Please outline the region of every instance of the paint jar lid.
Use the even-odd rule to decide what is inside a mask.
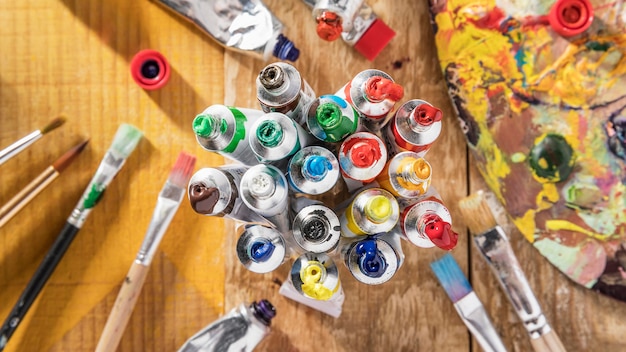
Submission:
[[[552,7],[548,16],[550,26],[559,34],[566,37],[574,36],[582,33],[589,28],[593,20],[594,13],[592,4],[587,0],[557,0],[555,4]]]
[[[157,51],[148,49],[138,52],[132,59],[130,64],[131,74],[134,81],[141,87],[147,90],[156,90],[165,86],[170,78],[171,70],[169,64],[163,55]]]

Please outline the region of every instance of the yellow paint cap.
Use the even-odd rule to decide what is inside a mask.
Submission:
[[[377,223],[381,223],[386,221],[392,214],[393,210],[391,201],[386,197],[382,195],[376,195],[367,201],[364,208],[364,212],[367,218],[371,221]]]

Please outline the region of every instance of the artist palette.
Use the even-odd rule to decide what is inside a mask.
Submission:
[[[468,145],[475,156],[476,164],[487,184],[503,204],[515,225],[543,256],[578,284],[622,300],[626,300],[626,144],[626,35],[625,29],[626,9],[619,2],[578,0],[558,1],[431,0],[430,7],[439,60]]]

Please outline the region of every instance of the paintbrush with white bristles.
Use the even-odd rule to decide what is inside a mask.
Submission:
[[[140,293],[154,255],[186,192],[187,185],[194,170],[196,158],[183,152],[181,152],[168,178],[160,192],[149,226],[140,249],[124,281],[104,328],[96,349],[97,352],[106,351],[115,351],[120,341]]]
[[[459,202],[460,210],[469,229],[473,236],[474,242],[497,278],[518,316],[523,323],[530,337],[530,341],[535,351],[540,352],[557,352],[566,351],[556,332],[552,329],[543,313],[538,301],[529,284],[503,229],[497,224],[490,207],[482,192],[478,192],[462,199]]]
[[[59,127],[65,123],[65,117],[58,117],[51,121],[44,127],[40,129],[34,131],[22,138],[0,151],[0,165],[19,153],[34,143],[41,138],[46,134]]]

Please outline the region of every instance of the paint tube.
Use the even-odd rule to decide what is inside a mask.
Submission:
[[[408,151],[397,154],[387,162],[384,169],[376,179],[380,186],[390,192],[397,197],[416,199],[425,195],[429,188],[431,182],[432,170],[431,165],[425,159],[420,157],[417,153]]]
[[[202,329],[185,342],[177,352],[205,352],[228,351],[251,351],[269,334],[272,320],[276,314],[276,310],[272,304],[266,300],[262,300],[248,305],[243,303],[223,316]]]
[[[349,237],[353,237],[376,234],[390,231],[396,224],[399,218],[399,206],[395,197],[387,191],[381,188],[370,188],[362,190],[358,193],[344,210],[340,212],[340,219],[342,236]]]
[[[341,236],[339,219],[333,210],[328,207],[321,202],[302,197],[298,197],[292,202],[295,215],[292,225],[293,236],[296,242],[305,252],[316,253],[330,253],[335,250],[339,242]]]
[[[442,123],[442,111],[424,100],[412,99],[401,105],[383,130],[383,139],[387,145],[390,158],[403,151],[412,151],[416,153],[421,157],[425,155],[441,133]]]
[[[376,69],[367,69],[359,73],[339,90],[334,94],[345,99],[351,104],[360,115],[362,122],[369,131],[379,131],[388,121],[388,117],[390,113],[394,108],[396,103],[404,96],[404,90],[402,86],[394,82],[391,76],[384,72]]]
[[[259,74],[256,79],[257,98],[263,111],[268,112],[279,112],[286,115],[306,129],[306,123],[303,113],[304,107],[316,98],[315,93],[308,83],[304,80],[294,66],[284,62],[276,62],[265,67]]]
[[[285,236],[290,233],[288,185],[284,174],[277,168],[271,165],[259,164],[248,169],[243,175],[240,182],[240,197],[246,206],[262,216],[270,222]]]
[[[245,225],[240,227],[239,231],[242,231],[236,245],[236,251],[238,259],[247,270],[257,273],[268,273],[278,268],[285,260],[287,250],[282,236],[278,230],[272,228],[259,225]]]
[[[444,204],[435,188],[431,186],[423,199],[409,199],[403,198],[399,199],[400,209],[400,218],[397,226],[392,230],[416,246],[424,248],[431,248],[436,246],[445,250],[451,250],[457,245],[458,239],[458,234],[452,230],[452,218],[450,212]]]
[[[272,164],[277,167],[282,171],[286,171],[290,157],[302,148],[308,146],[314,138],[294,121],[282,113],[276,112],[271,112],[262,116],[252,125],[248,139],[249,145],[259,162]]]
[[[368,236],[366,239],[356,240],[343,239],[340,252],[345,265],[356,280],[367,285],[376,285],[384,283],[390,280],[399,269],[405,259],[398,234],[388,233],[375,236]]]
[[[326,254],[305,253],[296,259],[293,264],[289,275],[279,290],[279,294],[336,318],[340,316],[345,296],[338,275],[338,269],[334,261]]]
[[[195,172],[189,181],[188,194],[192,209],[197,213],[204,215],[222,217],[247,223],[258,224],[266,226],[273,226],[270,222],[263,217],[247,207],[240,197],[239,192],[239,184],[248,167],[241,165],[226,165],[213,168],[203,168]]]
[[[295,192],[312,195],[320,195],[331,190],[339,180],[340,170],[337,159],[334,154],[324,147],[318,146],[308,146],[295,153],[290,160],[288,167],[288,179],[290,184]]]
[[[340,142],[349,135],[357,131],[359,127],[359,116],[355,109],[344,99],[334,95],[323,95],[313,100],[306,108],[304,112],[308,130],[314,137],[322,141],[330,143]]]
[[[272,55],[281,60],[296,61],[299,55],[299,51],[289,39],[281,33],[286,28],[265,5],[261,0],[227,0],[215,1],[193,0],[153,0],[180,16],[190,21],[221,45],[227,49],[237,51],[267,61]]]
[[[193,125],[193,130],[196,136],[197,142],[206,150],[216,153],[245,165],[252,166],[259,163],[255,155],[251,149],[246,134],[250,133],[252,126],[258,118],[264,115],[264,112],[260,110],[231,107],[219,104],[215,104],[210,106],[194,118]]]
[[[352,134],[343,141],[339,149],[338,160],[342,175],[349,191],[351,193],[361,188],[366,184],[372,182],[383,170],[387,161],[387,150],[382,140],[374,134],[367,132],[358,132]]]

